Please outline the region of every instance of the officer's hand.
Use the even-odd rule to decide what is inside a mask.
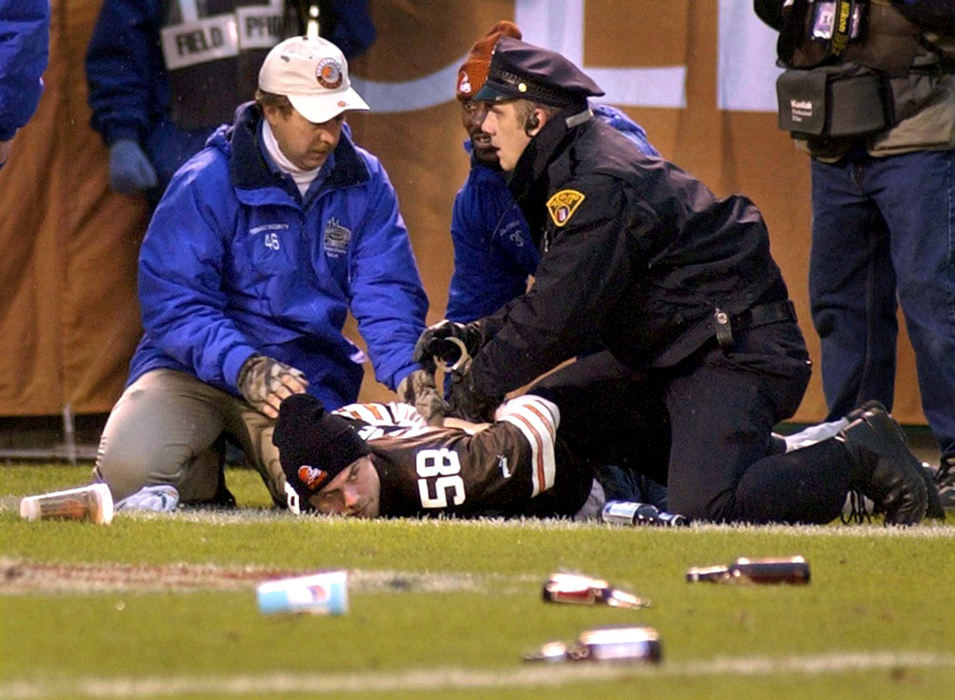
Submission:
[[[451,382],[449,396],[449,402],[450,410],[453,415],[475,423],[491,422],[494,418],[494,412],[503,400],[503,396],[492,397],[486,395],[475,387],[469,360],[463,367],[451,373]]]
[[[109,167],[110,185],[114,191],[124,194],[134,194],[155,187],[158,183],[158,178],[154,168],[138,143],[130,139],[121,139],[111,144],[109,158]]]
[[[427,328],[418,339],[414,351],[414,361],[427,368],[434,368],[437,359],[446,364],[449,371],[461,368],[469,359],[475,356],[485,342],[480,321],[475,321],[465,324],[450,321],[445,319]]]
[[[293,394],[305,393],[308,383],[303,372],[270,357],[254,354],[247,359],[240,370],[237,381],[238,388],[244,399],[256,409],[271,419],[277,418],[281,401]]]
[[[448,406],[437,389],[433,373],[420,369],[412,372],[399,383],[396,392],[400,401],[413,405],[419,414],[423,416],[430,425],[442,425],[444,418],[448,411]]]

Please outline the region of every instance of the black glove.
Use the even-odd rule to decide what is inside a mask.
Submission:
[[[276,418],[282,400],[293,394],[304,393],[308,385],[304,373],[273,358],[253,353],[243,364],[237,379],[237,386],[244,399],[256,409],[270,418]]]
[[[432,372],[422,369],[413,371],[400,382],[396,391],[400,401],[413,405],[430,425],[442,425],[444,418],[448,411],[448,405],[437,390],[434,376]]]
[[[465,324],[449,321],[445,319],[427,328],[420,336],[415,346],[413,360],[434,372],[438,360],[447,365],[447,370],[457,370],[470,360],[486,342],[481,321],[475,321]]]
[[[451,414],[468,421],[478,423],[494,421],[494,412],[503,400],[503,396],[492,397],[486,395],[475,387],[473,376],[471,372],[471,362],[467,361],[464,366],[452,372],[449,394],[449,405]]]

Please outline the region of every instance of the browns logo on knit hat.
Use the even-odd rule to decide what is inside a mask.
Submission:
[[[309,498],[323,488],[348,466],[371,451],[367,444],[356,432],[351,422],[340,416],[326,412],[320,400],[308,394],[293,394],[282,401],[272,440],[273,444],[279,449],[280,462],[288,483],[299,496],[303,509],[307,509]]]
[[[462,101],[471,99],[484,84],[495,45],[502,36],[508,36],[518,39],[522,39],[522,32],[512,21],[502,20],[497,23],[480,39],[473,46],[466,60],[459,70],[456,91],[457,99]]]

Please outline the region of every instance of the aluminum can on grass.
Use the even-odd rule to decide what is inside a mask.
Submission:
[[[347,571],[342,570],[316,573],[311,575],[268,581],[259,585],[257,589],[257,597],[259,609],[263,614],[286,613],[304,613],[334,615],[341,615],[348,612]]]
[[[555,572],[542,587],[542,597],[544,601],[554,603],[565,603],[587,605],[606,605],[612,607],[628,608],[649,607],[651,603],[633,593],[610,585],[606,580],[594,578],[583,574],[564,572]]]
[[[626,627],[607,627],[590,629],[582,632],[574,643],[549,642],[541,646],[538,651],[524,655],[524,660],[539,662],[617,662],[621,661],[659,663],[662,658],[662,644],[656,628],[641,626],[628,626]]]
[[[630,526],[645,526],[682,527],[690,525],[686,516],[661,511],[651,504],[627,501],[611,500],[603,506],[601,514],[602,521],[608,524]]]

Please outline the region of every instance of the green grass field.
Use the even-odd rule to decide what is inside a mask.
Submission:
[[[171,515],[117,514],[110,526],[61,521],[25,522],[16,513],[20,496],[84,484],[89,467],[14,464],[0,468],[0,698],[179,698],[319,696],[393,698],[701,698],[955,698],[955,520],[904,529],[836,524],[818,528],[697,526],[680,530],[627,528],[555,522],[352,521],[297,517],[270,509],[257,474],[230,468],[227,479],[242,508],[231,512],[181,511]],[[571,641],[591,627],[634,624],[656,627],[663,642],[663,663],[526,663],[521,656],[550,640]],[[339,568],[348,569],[350,609],[344,616],[261,615],[254,590],[262,580]],[[809,586],[756,586],[686,583],[684,573],[690,566],[726,563],[738,556],[795,556],[808,558],[813,578]],[[602,577],[653,601],[647,610],[546,604],[540,590],[550,573],[563,568]]]

